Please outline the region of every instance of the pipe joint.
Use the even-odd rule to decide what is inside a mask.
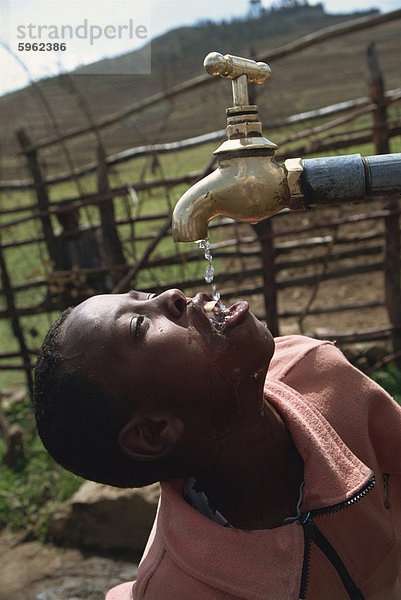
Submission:
[[[289,207],[292,210],[301,210],[305,208],[305,198],[301,186],[301,180],[304,169],[302,158],[294,158],[292,159],[287,159],[284,164],[287,174],[287,182],[290,194]]]

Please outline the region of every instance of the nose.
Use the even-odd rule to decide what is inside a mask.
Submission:
[[[183,292],[177,289],[171,289],[164,292],[154,299],[166,310],[168,314],[174,318],[179,318],[185,312],[187,303],[187,299]]]

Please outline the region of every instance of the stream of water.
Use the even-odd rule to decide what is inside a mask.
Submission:
[[[218,302],[223,310],[226,308],[221,301],[221,296],[217,289],[216,285],[217,284],[213,283],[215,270],[214,272],[213,259],[210,248],[210,242],[208,238],[194,242],[198,245],[198,246],[204,253],[204,257],[208,262],[205,273],[205,282],[212,285],[212,299]]]

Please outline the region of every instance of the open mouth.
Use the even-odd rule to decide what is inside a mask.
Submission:
[[[206,302],[203,306],[204,311],[210,322],[215,330],[220,333],[224,333],[228,330],[238,325],[245,319],[249,309],[249,304],[245,301],[238,302],[227,308],[221,301],[211,300]]]

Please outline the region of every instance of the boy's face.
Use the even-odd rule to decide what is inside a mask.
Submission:
[[[243,380],[267,369],[275,345],[269,330],[251,314],[247,302],[238,303],[231,308],[224,330],[220,332],[215,329],[206,315],[204,307],[210,298],[204,294],[199,294],[193,298],[187,298],[180,290],[173,289],[156,296],[134,291],[124,294],[95,296],[76,306],[67,319],[63,327],[62,350],[68,367],[82,369],[107,393],[128,402],[132,396],[144,398],[149,406],[165,403],[186,404],[194,407],[226,399]]]

